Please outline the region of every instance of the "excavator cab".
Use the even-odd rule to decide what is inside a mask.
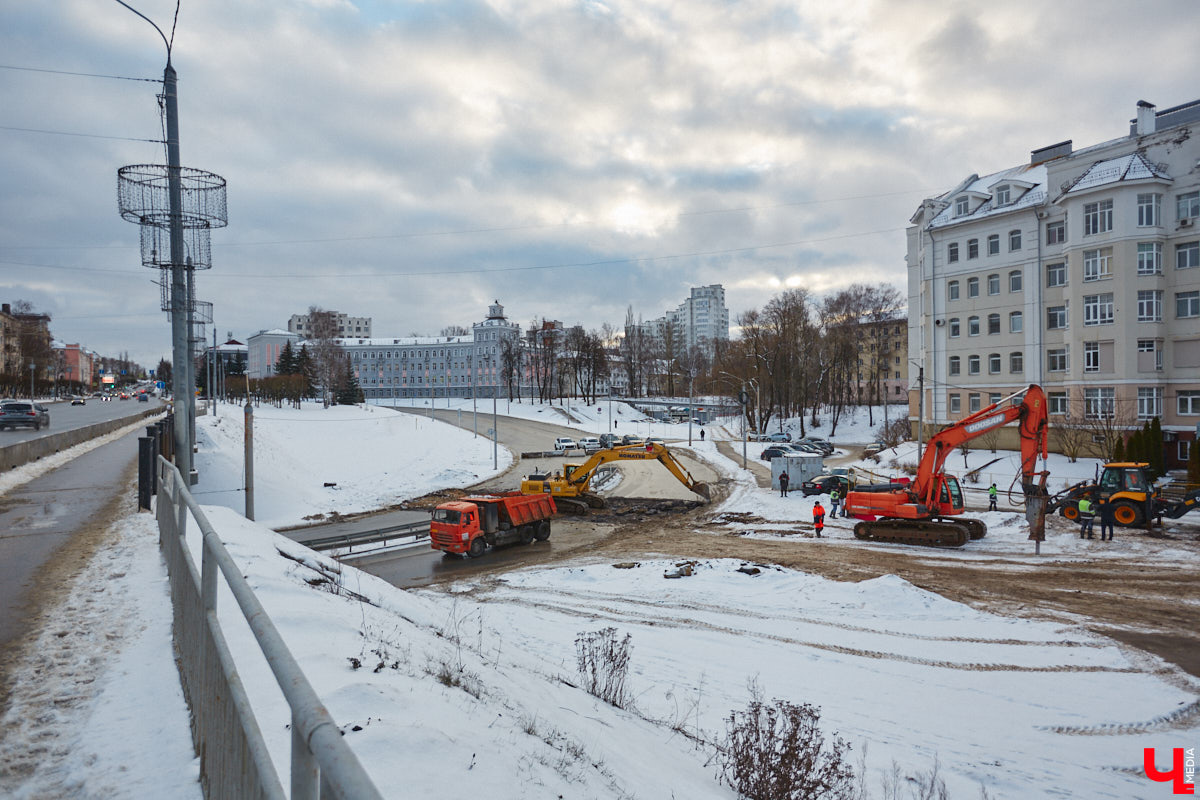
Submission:
[[[946,515],[961,514],[964,508],[963,493],[960,485],[956,477],[945,473],[939,494],[940,513]]]

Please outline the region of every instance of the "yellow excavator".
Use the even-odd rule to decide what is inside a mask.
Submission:
[[[568,513],[585,514],[589,508],[603,508],[606,504],[602,497],[590,491],[590,482],[599,466],[614,461],[635,461],[657,460],[689,490],[701,496],[707,501],[711,499],[711,490],[708,484],[696,480],[675,458],[666,446],[656,443],[649,443],[644,445],[633,445],[610,448],[598,451],[581,464],[565,463],[561,472],[550,474],[531,474],[522,480],[520,491],[526,495],[548,493],[553,497],[560,510]]]

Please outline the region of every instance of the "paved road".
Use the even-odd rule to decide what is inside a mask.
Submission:
[[[27,621],[38,604],[45,602],[52,594],[60,577],[74,570],[80,561],[70,554],[86,559],[117,512],[132,509],[136,503],[131,484],[136,469],[137,439],[142,431],[135,431],[113,442],[101,446],[26,484],[0,496],[0,658],[6,663],[13,643],[28,631]],[[4,699],[6,682],[0,666],[0,705]]]
[[[0,447],[10,444],[41,438],[66,431],[126,416],[130,416],[150,408],[157,408],[163,404],[154,397],[146,403],[130,400],[122,401],[116,400],[105,402],[95,398],[89,398],[85,406],[73,406],[68,402],[43,403],[49,410],[50,426],[35,432],[32,428],[23,428],[0,431]]]

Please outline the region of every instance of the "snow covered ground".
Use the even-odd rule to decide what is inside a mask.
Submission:
[[[734,798],[718,778],[708,743],[720,739],[730,711],[744,709],[754,685],[764,698],[820,705],[823,725],[865,755],[867,796],[880,798],[895,767],[907,798],[907,775],[926,773],[937,763],[952,798],[1014,798],[1064,797],[1119,798],[1169,796],[1170,788],[1142,776],[1142,747],[1182,748],[1200,741],[1200,682],[1155,658],[1074,626],[991,615],[922,590],[894,576],[848,584],[771,566],[749,576],[732,560],[701,561],[689,579],[663,579],[675,566],[650,553],[633,565],[587,559],[476,578],[437,588],[402,591],[349,566],[341,566],[239,516],[235,484],[197,496],[363,763],[387,796],[454,798]],[[100,641],[75,653],[60,668],[36,648],[27,657],[30,676],[1,726],[9,732],[0,756],[40,747],[29,771],[0,773],[0,796],[196,797],[197,764],[186,746],[187,724],[169,646],[169,613],[153,523],[144,513],[119,522],[112,555],[92,566],[57,612],[69,632],[87,627]],[[276,475],[261,516],[277,521],[392,502],[491,468],[490,448],[444,447],[450,428],[377,409],[341,409],[335,414],[265,410],[260,417],[302,415],[278,422],[270,462]],[[832,520],[822,541],[808,536],[812,501],[760,488],[707,441],[693,449],[731,477],[732,495],[715,513],[756,519],[733,527],[748,535],[789,537],[799,547],[898,547],[853,541],[847,522]],[[219,612],[276,764],[284,771],[290,754],[286,709],[226,591]],[[580,689],[575,639],[611,626],[632,645],[625,709],[605,704]],[[1101,556],[1065,530],[1042,545],[1053,558],[1191,558],[1191,551],[1118,538]],[[990,535],[947,557],[1032,556],[1015,513],[985,513]],[[232,421],[202,420],[202,475],[238,464],[242,439]],[[44,630],[39,647],[51,648],[62,625]],[[354,486],[353,491],[324,492],[328,480]],[[316,566],[341,570],[340,581],[326,580]],[[390,480],[368,480],[385,469]]]

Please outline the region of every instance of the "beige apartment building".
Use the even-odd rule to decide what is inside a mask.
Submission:
[[[922,412],[927,426],[940,427],[1029,384],[1040,383],[1047,393],[1052,431],[1110,424],[1132,428],[1158,415],[1163,428],[1168,465],[1181,466],[1200,425],[1200,100],[1162,111],[1141,101],[1127,136],[1076,151],[1070,140],[1033,151],[1029,163],[982,177],[973,174],[949,192],[924,201],[910,220],[907,245],[909,292],[908,344],[911,357],[923,368],[924,403],[917,388],[910,392],[910,415],[915,425]]]

